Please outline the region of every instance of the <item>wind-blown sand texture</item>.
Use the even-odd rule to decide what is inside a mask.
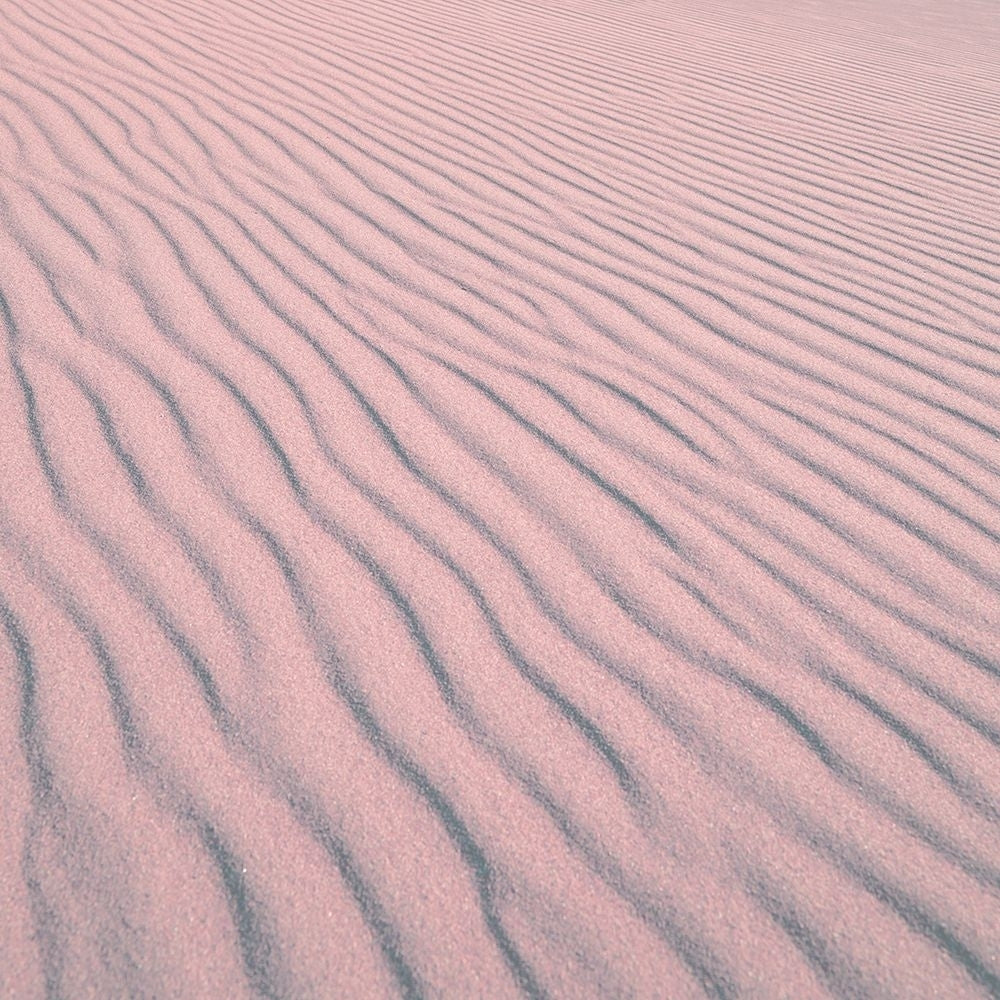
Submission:
[[[475,0],[0,0],[0,997],[602,997],[1000,997],[1000,8],[991,0],[867,0],[813,4],[766,0]]]

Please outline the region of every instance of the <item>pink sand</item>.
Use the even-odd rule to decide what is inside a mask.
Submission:
[[[664,1],[0,0],[0,998],[535,997],[1000,997],[1000,9],[992,0]]]

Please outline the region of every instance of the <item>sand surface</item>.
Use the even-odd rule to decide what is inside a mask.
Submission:
[[[791,998],[1000,997],[1000,6],[993,0],[281,0],[0,0],[0,998]]]

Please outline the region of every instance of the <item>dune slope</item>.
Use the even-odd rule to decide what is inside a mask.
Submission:
[[[854,0],[848,3],[381,0],[0,0],[0,997],[43,997],[1000,997],[1000,12],[991,0]]]

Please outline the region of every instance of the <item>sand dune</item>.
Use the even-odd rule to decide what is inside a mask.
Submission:
[[[421,0],[0,0],[0,997],[39,997],[1000,997],[1000,26],[993,0],[568,2]]]

